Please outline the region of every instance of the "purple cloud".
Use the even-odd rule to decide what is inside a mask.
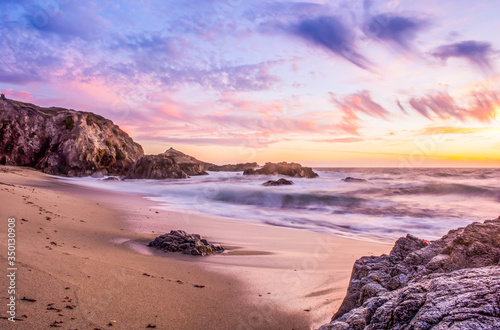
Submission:
[[[309,42],[314,45],[319,46],[349,61],[362,69],[368,69],[371,65],[370,61],[356,51],[355,43],[356,37],[352,29],[346,26],[338,17],[332,16],[323,16],[315,18],[303,20],[290,28],[289,32]]]
[[[418,18],[401,16],[386,14],[380,14],[369,19],[366,23],[364,27],[365,34],[372,38],[381,40],[407,50],[411,48],[411,44],[417,36],[417,33],[428,26],[428,22]]]
[[[439,58],[444,61],[451,57],[464,58],[473,64],[485,71],[492,70],[492,67],[490,57],[494,52],[490,43],[471,40],[469,40],[441,46],[435,49],[432,55]]]
[[[95,9],[96,3],[89,1],[83,2],[75,1],[59,2],[45,3],[33,1],[24,6],[26,18],[30,21],[33,27],[44,34],[49,34],[57,36],[63,40],[67,41],[77,38],[87,41],[94,40],[100,36],[106,29],[107,23],[105,19],[98,15]]]

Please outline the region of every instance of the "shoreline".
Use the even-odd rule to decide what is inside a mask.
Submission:
[[[38,204],[44,209],[27,222],[21,222],[21,230],[33,224],[49,225],[54,234],[44,231],[49,240],[56,243],[52,250],[28,248],[24,239],[19,237],[19,260],[23,259],[21,251],[25,250],[24,264],[32,282],[40,282],[46,273],[56,272],[60,277],[55,286],[68,277],[78,277],[78,301],[89,301],[101,291],[106,292],[111,303],[101,313],[95,312],[95,324],[104,327],[111,319],[122,325],[144,327],[153,321],[158,328],[187,329],[195,327],[222,328],[259,328],[306,329],[326,323],[344,298],[353,263],[362,255],[379,255],[390,250],[390,245],[365,242],[324,234],[260,224],[244,220],[164,210],[165,206],[139,196],[107,192],[76,186],[26,168],[0,167],[0,182],[17,185],[0,190],[2,197],[8,197],[15,202],[24,202],[21,208],[17,205],[16,218],[26,218],[26,202],[50,194],[50,199]],[[172,229],[181,229],[191,233],[198,233],[212,242],[220,243],[230,248],[228,253],[201,258],[153,251],[142,244]],[[28,325],[35,318],[48,322],[45,308],[35,309],[36,301],[22,323]],[[94,287],[89,287],[84,276],[77,276],[69,266],[81,263],[82,259],[94,267],[77,267],[78,272],[94,278]],[[83,317],[72,320],[62,313],[64,327],[86,325]],[[65,200],[66,210],[59,210],[49,202],[53,200]],[[59,215],[46,224],[42,212],[50,212]],[[92,313],[91,305],[84,303],[75,308]],[[16,203],[11,203],[1,213],[6,219],[9,209],[16,209]],[[163,291],[174,297],[175,303],[160,298]],[[38,300],[46,300],[50,293],[38,291]],[[47,244],[43,239],[36,239],[37,233],[33,230],[30,234],[37,243]],[[24,186],[35,187],[29,195],[23,195]],[[141,309],[141,317],[125,314]],[[20,292],[29,286],[28,281],[20,283]],[[115,309],[123,301],[132,306]],[[59,249],[63,253],[54,258],[53,252]],[[107,281],[105,276],[118,277],[115,281]],[[6,248],[2,246],[1,257],[5,258]],[[136,290],[119,288],[134,286]],[[78,246],[73,251],[68,245]],[[74,208],[77,204],[86,210]],[[86,220],[76,218],[87,215]],[[59,243],[52,236],[59,236]],[[0,232],[5,235],[6,226]],[[206,285],[198,289],[195,285]],[[139,287],[143,292],[137,293]]]

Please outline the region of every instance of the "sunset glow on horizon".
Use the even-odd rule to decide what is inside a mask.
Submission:
[[[93,112],[112,120],[143,146],[147,154],[158,154],[171,147],[202,160],[219,164],[244,162],[291,161],[314,167],[500,167],[500,75],[498,69],[500,38],[495,32],[500,29],[498,1],[379,1],[243,1],[239,0],[147,1],[134,2],[126,1],[23,0],[0,2],[2,38],[0,42],[0,90],[9,98],[48,107],[55,106]]]

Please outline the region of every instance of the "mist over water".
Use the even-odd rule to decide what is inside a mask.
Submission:
[[[428,240],[439,238],[449,230],[476,221],[496,218],[500,213],[500,169],[443,168],[410,169],[404,168],[318,168],[319,179],[290,178],[295,184],[291,186],[265,187],[261,183],[281,176],[248,176],[232,172],[212,172],[207,176],[198,176],[182,180],[130,180],[117,182],[90,178],[66,179],[73,183],[116,191],[141,194],[164,205],[168,209],[185,210],[231,217],[263,222],[268,224],[315,231],[328,232],[362,239],[379,238],[392,240],[409,233]],[[347,176],[367,181],[344,182]]]

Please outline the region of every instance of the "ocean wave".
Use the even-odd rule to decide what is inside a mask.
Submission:
[[[405,187],[397,188],[393,189],[392,193],[396,194],[415,195],[419,194],[424,195],[455,195],[478,196],[500,197],[499,191],[484,187],[474,186],[465,184],[455,183],[429,183],[419,186],[409,187]]]
[[[310,193],[299,193],[277,192],[273,192],[258,190],[253,190],[223,189],[208,198],[221,202],[246,205],[263,206],[273,208],[286,208],[290,209],[299,208],[307,208],[313,206],[320,206],[325,205],[329,206],[350,207],[355,207],[366,201],[366,199],[352,196],[333,195]]]

